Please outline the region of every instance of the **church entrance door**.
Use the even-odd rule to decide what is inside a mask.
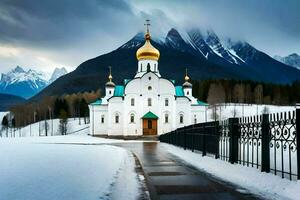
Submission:
[[[153,113],[149,111],[148,113],[147,113],[142,117],[143,121],[143,135],[157,135],[157,125],[158,117]]]
[[[157,119],[143,119],[143,135],[157,135]]]

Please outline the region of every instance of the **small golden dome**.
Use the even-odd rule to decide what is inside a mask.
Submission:
[[[145,35],[145,39],[146,41],[144,45],[137,50],[136,55],[136,56],[138,60],[147,59],[159,61],[158,60],[160,56],[160,53],[156,48],[151,45],[150,41],[151,37],[149,32],[148,31]]]
[[[188,78],[190,77],[186,75],[184,79],[186,79],[184,80],[188,82],[190,78]]]

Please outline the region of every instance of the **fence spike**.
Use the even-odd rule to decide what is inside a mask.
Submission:
[[[287,115],[285,111],[284,113],[284,120],[288,119],[287,118]]]

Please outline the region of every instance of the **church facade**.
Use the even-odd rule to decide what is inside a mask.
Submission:
[[[184,85],[175,85],[175,81],[166,79],[162,77],[159,71],[158,61],[160,56],[159,51],[151,45],[151,39],[148,27],[145,36],[145,44],[137,50],[136,55],[138,62],[136,75],[132,80],[125,79],[123,85],[115,85],[112,79],[113,78],[110,69],[109,80],[105,86],[105,96],[89,105],[90,113],[90,127],[91,135],[126,136],[156,135],[163,134],[181,127],[204,121],[207,104],[200,101],[192,96],[192,85],[186,72]]]

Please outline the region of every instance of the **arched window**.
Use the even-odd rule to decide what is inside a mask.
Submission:
[[[148,90],[151,91],[152,89],[152,87],[150,86],[148,86]]]
[[[169,106],[169,101],[167,97],[165,100],[165,106]]]
[[[189,95],[189,91],[187,91],[187,95]]]
[[[154,66],[154,71],[157,71],[157,68],[155,63]]]
[[[118,112],[115,116],[115,123],[119,123],[119,115]]]
[[[135,123],[135,117],[133,113],[130,115],[130,123]]]
[[[169,115],[167,114],[165,114],[165,123],[169,123]]]
[[[151,71],[150,67],[150,63],[148,63],[147,66],[147,71]]]
[[[131,98],[131,106],[134,106],[135,104],[135,99],[133,98]]]
[[[148,106],[152,106],[152,99],[150,98],[148,98]]]
[[[142,62],[140,65],[140,71],[142,71]]]
[[[183,114],[180,114],[179,119],[179,123],[182,124],[183,124],[184,117]]]
[[[110,89],[109,92],[110,95],[112,93]]]
[[[194,116],[194,124],[198,123],[197,122],[197,118],[195,114]]]
[[[104,123],[104,115],[101,115],[101,123]]]

